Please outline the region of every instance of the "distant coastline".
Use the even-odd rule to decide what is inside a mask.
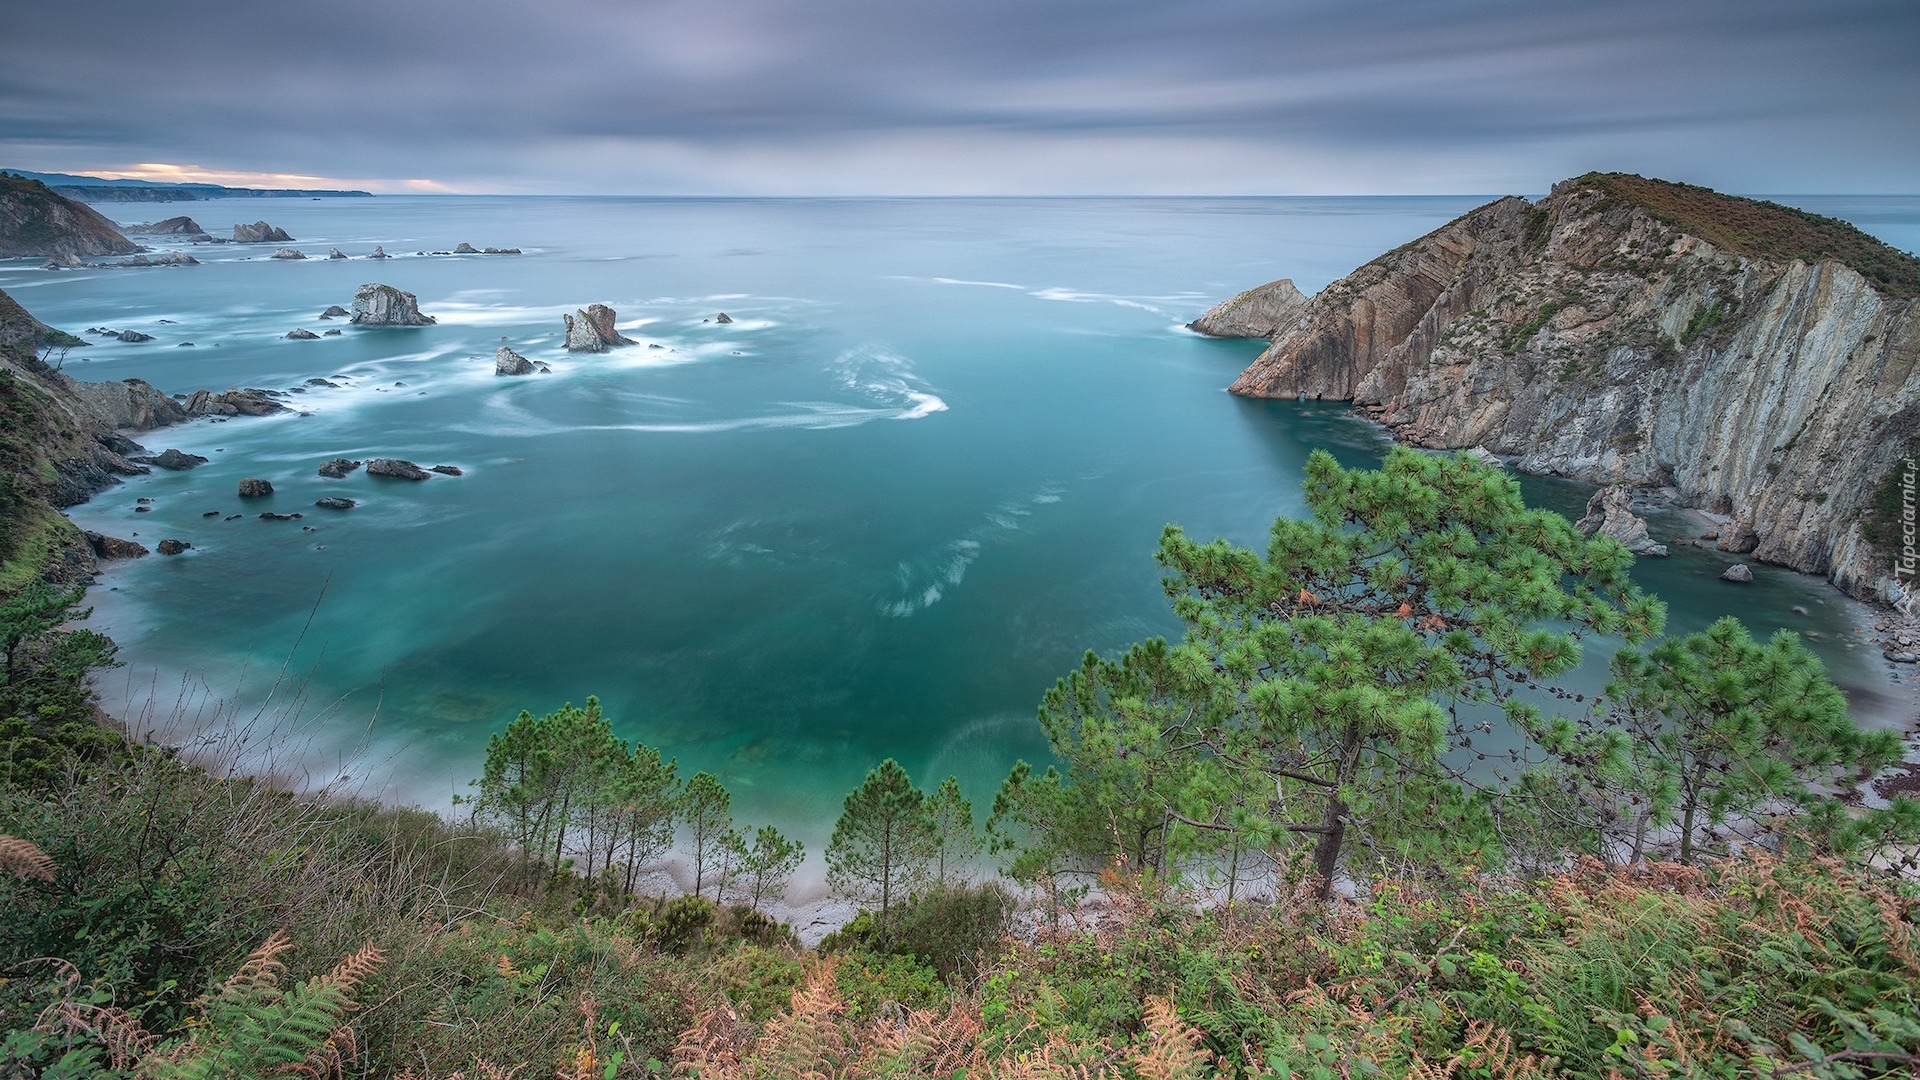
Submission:
[[[60,195],[88,203],[111,202],[159,202],[194,201],[229,198],[296,198],[375,197],[365,190],[266,188],[231,187],[210,183],[183,183],[122,179],[111,179],[66,173],[40,173],[22,170],[7,170],[15,174],[44,183]]]

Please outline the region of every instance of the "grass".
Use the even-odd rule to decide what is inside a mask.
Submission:
[[[1896,299],[1920,298],[1920,258],[1890,246],[1846,222],[1771,202],[1727,195],[1702,187],[1647,178],[1632,174],[1594,172],[1578,178],[1579,183],[1596,187],[1613,197],[1632,202],[1674,228],[1741,255],[1766,260],[1838,261],[1857,271],[1882,293]]]

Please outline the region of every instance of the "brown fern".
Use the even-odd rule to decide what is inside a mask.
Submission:
[[[807,974],[803,985],[794,991],[788,1012],[769,1021],[755,1046],[750,1063],[753,1075],[808,1080],[834,1080],[841,1076],[851,1048],[839,1023],[846,1007],[835,978],[836,959],[828,959],[815,964]]]
[[[385,953],[370,941],[360,949],[343,960],[323,978],[323,983],[337,988],[344,994],[350,996],[363,980],[386,960]]]
[[[145,1030],[138,1019],[124,1009],[88,1004],[64,997],[42,1012],[34,1029],[49,1034],[87,1034],[96,1038],[107,1051],[110,1066],[117,1070],[132,1070],[155,1044],[155,1036]]]
[[[23,879],[32,879],[50,883],[55,880],[57,865],[43,850],[30,841],[9,835],[0,835],[0,871],[9,872]]]
[[[698,1015],[694,1024],[681,1034],[672,1053],[674,1073],[702,1080],[732,1080],[744,1076],[743,1052],[746,1041],[745,1026],[731,1008],[722,1006],[707,1010]]]
[[[294,947],[291,938],[285,931],[277,930],[248,956],[239,969],[219,986],[212,997],[243,997],[251,993],[274,991],[286,972],[285,965],[277,958]]]
[[[1200,1049],[1204,1037],[1201,1032],[1183,1019],[1170,997],[1148,997],[1145,1010],[1146,1042],[1134,1050],[1133,1060],[1135,1068],[1143,1080],[1200,1080],[1207,1075],[1212,1066],[1211,1056]]]

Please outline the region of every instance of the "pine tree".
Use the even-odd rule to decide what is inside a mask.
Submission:
[[[709,882],[718,878],[727,857],[726,849],[729,837],[738,838],[732,827],[730,794],[712,773],[701,771],[689,779],[681,797],[678,816],[686,830],[694,867],[694,895],[701,895]],[[715,892],[720,888],[724,888],[724,881],[720,881]]]
[[[869,772],[861,786],[848,795],[826,851],[829,885],[841,894],[862,903],[877,904],[882,923],[895,902],[906,897],[914,887],[925,881],[936,845],[924,793],[913,786],[907,772],[890,757]]]
[[[932,870],[935,881],[944,886],[960,880],[982,849],[982,843],[976,830],[972,803],[961,793],[956,777],[949,775],[927,799],[927,814],[930,820],[934,839]]]
[[[742,851],[739,872],[745,884],[747,902],[755,909],[759,908],[764,899],[784,893],[790,879],[805,857],[805,845],[789,839],[772,826],[764,826],[755,831],[752,846]]]

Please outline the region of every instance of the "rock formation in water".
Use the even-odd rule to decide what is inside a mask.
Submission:
[[[423,481],[429,478],[429,472],[410,461],[402,459],[383,459],[377,458],[366,461],[366,470],[369,476],[380,476],[413,481]]]
[[[330,305],[324,312],[320,314],[319,318],[324,319],[329,319],[339,316],[347,316],[352,313],[339,305]]]
[[[143,557],[149,554],[149,549],[136,541],[110,536],[89,530],[82,534],[93,554],[100,559],[135,558]]]
[[[173,471],[187,471],[206,463],[210,460],[203,456],[185,453],[176,448],[169,448],[157,455],[146,455],[129,457],[131,461]]]
[[[271,258],[279,260],[304,260],[308,257],[299,249],[283,247],[276,250]]]
[[[496,353],[495,374],[501,376],[519,376],[533,373],[535,369],[533,363],[507,346],[499,346]]]
[[[363,325],[394,326],[422,326],[435,324],[435,318],[420,313],[415,295],[384,284],[368,283],[359,287],[352,304],[351,323]]]
[[[565,348],[570,351],[603,352],[610,347],[635,344],[634,341],[619,334],[615,327],[616,311],[603,304],[593,304],[572,315],[563,315],[566,329]]]
[[[197,391],[185,398],[183,406],[187,414],[193,416],[232,416],[239,415],[264,416],[286,411],[286,406],[274,400],[275,392],[256,388],[237,388],[218,393],[205,390]]]
[[[326,257],[330,260],[342,260],[348,257],[336,247],[330,247]]]
[[[453,254],[476,254],[480,253],[478,249],[474,248],[470,243],[462,242],[453,249]]]
[[[189,216],[175,216],[157,222],[129,227],[126,231],[133,234],[150,235],[205,236],[207,231]]]
[[[714,319],[715,324],[730,324],[735,321],[725,312],[719,312]]]
[[[274,489],[270,481],[260,478],[244,478],[238,484],[238,497],[243,498],[256,498],[270,496],[274,493]]]
[[[315,503],[316,507],[340,510],[350,510],[357,506],[356,500],[347,497],[337,496],[326,496],[317,499]]]
[[[39,182],[0,172],[0,257],[61,256],[79,257],[133,254],[144,250],[121,234],[112,222],[85,204],[64,198]]]
[[[361,467],[362,462],[343,458],[335,458],[321,464],[318,469],[318,474],[323,477],[334,478],[343,478],[354,470]]]
[[[366,257],[373,259],[386,259],[391,257],[386,253],[382,245],[376,245],[376,249]]]
[[[320,335],[303,328],[296,328],[285,335],[287,339],[296,340],[318,340]]]
[[[1208,336],[1238,338],[1271,338],[1296,323],[1309,302],[1290,279],[1280,279],[1238,294],[1220,303],[1189,324],[1188,328]]]
[[[290,243],[295,240],[282,229],[271,225],[263,220],[250,225],[234,224],[232,241],[246,243]]]
[[[160,554],[170,556],[178,555],[192,548],[191,543],[177,539],[168,538],[160,541],[156,548]]]
[[[1920,262],[1839,221],[1697,188],[1618,174],[1591,174],[1561,183],[1539,204],[1512,197],[1497,200],[1367,264],[1316,295],[1230,388],[1243,395],[1351,400],[1402,440],[1432,448],[1485,448],[1525,471],[1661,490],[1674,502],[1731,517],[1717,538],[1719,549],[1829,577],[1855,596],[1895,596],[1889,557],[1874,549],[1871,504],[1920,435]]]
[[[1665,557],[1669,554],[1667,547],[1651,540],[1646,522],[1633,511],[1633,499],[1631,491],[1623,485],[1615,485],[1598,490],[1588,501],[1585,515],[1575,526],[1586,538],[1598,535],[1610,537],[1636,555]]]

